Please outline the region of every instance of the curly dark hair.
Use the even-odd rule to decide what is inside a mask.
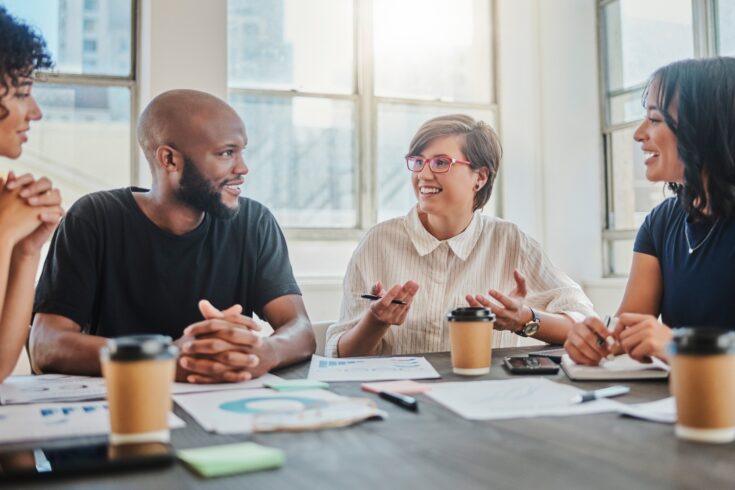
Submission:
[[[34,72],[39,69],[47,69],[53,66],[51,58],[47,50],[45,40],[33,28],[9,14],[5,8],[0,5],[0,120],[8,116],[9,112],[1,101],[10,91],[11,87],[17,87],[23,79],[33,76]]]
[[[677,147],[680,159],[684,162],[684,184],[668,183],[669,187],[678,197],[688,215],[696,221],[728,220],[735,219],[735,57],[715,57],[704,59],[689,59],[676,62],[658,69],[651,77],[643,94],[644,107],[647,94],[652,90],[656,90],[657,104],[667,125],[677,137]],[[673,117],[670,108],[676,101],[678,117]],[[709,206],[709,217],[704,213]]]

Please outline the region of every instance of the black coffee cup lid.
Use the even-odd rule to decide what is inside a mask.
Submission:
[[[172,345],[172,341],[171,337],[160,335],[134,335],[108,339],[106,347],[102,349],[102,355],[114,361],[126,361],[160,359],[169,359],[178,356],[178,349]]]
[[[447,316],[448,321],[495,321],[495,315],[489,309],[482,307],[462,307],[452,310]]]
[[[713,355],[720,354],[735,354],[735,331],[723,328],[703,327],[683,327],[673,329],[673,337],[671,342],[668,347],[669,352],[673,354]]]

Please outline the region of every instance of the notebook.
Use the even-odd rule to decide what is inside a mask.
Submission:
[[[660,361],[655,363],[647,364],[641,363],[631,358],[626,353],[615,357],[613,360],[603,360],[599,366],[585,366],[576,364],[567,354],[562,357],[561,367],[571,380],[617,380],[626,379],[630,380],[641,379],[664,379],[668,377],[668,371],[665,366]]]

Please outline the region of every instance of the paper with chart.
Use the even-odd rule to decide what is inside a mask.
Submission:
[[[35,403],[65,401],[65,402],[100,399],[106,398],[106,390],[104,379],[100,377],[91,377],[56,374],[41,375],[13,376],[0,385],[0,404],[5,405]]]
[[[5,405],[50,402],[63,402],[106,399],[106,389],[104,378],[55,374],[32,376],[12,376],[0,385],[0,404]],[[178,394],[218,391],[263,388],[264,383],[283,381],[280,377],[268,373],[256,379],[239,383],[199,384],[183,383],[173,383],[172,394]]]
[[[107,402],[94,402],[58,403],[35,404],[0,407],[0,443],[10,443],[14,442],[103,435],[109,433],[109,418]],[[169,417],[169,428],[176,428],[185,427],[185,422],[171,413]]]
[[[267,389],[253,389],[255,390],[229,391],[196,394],[176,395],[173,400],[194,418],[205,430],[224,434],[275,431],[301,431],[344,426],[374,417],[385,417],[385,413],[377,409],[373,400],[344,397],[322,389],[307,390],[295,392],[278,392]]]
[[[647,420],[655,422],[672,424],[676,422],[677,417],[675,400],[673,396],[652,402],[627,405],[623,405],[620,410],[621,414],[636,418]]]
[[[327,382],[350,381],[369,381],[414,379],[429,379],[440,378],[439,374],[429,362],[423,357],[358,358],[327,358],[313,354],[309,371],[308,378]]]
[[[572,404],[571,398],[585,391],[574,387],[539,378],[439,383],[432,384],[432,389],[426,395],[463,417],[472,420],[484,420],[552,416],[576,415],[603,412],[618,411],[621,404],[615,401],[603,399],[585,403]]]

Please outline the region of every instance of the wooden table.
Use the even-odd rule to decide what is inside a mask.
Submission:
[[[735,445],[705,445],[676,440],[672,426],[626,418],[610,413],[568,417],[545,417],[479,422],[464,420],[426,397],[419,394],[420,412],[415,414],[361,391],[358,383],[332,383],[333,391],[341,395],[371,397],[391,415],[388,420],[367,422],[352,427],[302,433],[279,433],[232,436],[208,434],[178,406],[175,411],[188,425],[172,432],[172,443],[178,449],[250,440],[286,451],[286,463],[281,469],[207,480],[199,478],[179,464],[169,468],[132,473],[121,473],[15,485],[14,488],[56,488],[93,489],[134,488],[156,490],[196,488],[270,489],[406,488],[417,489],[443,488],[462,490],[475,488],[520,489],[562,489],[583,488],[606,489],[694,489],[735,488]],[[617,400],[628,403],[650,401],[669,396],[666,381],[629,382],[631,393]],[[500,365],[503,356],[524,353],[537,348],[494,350],[493,367],[488,375],[471,379],[505,379],[510,377]],[[467,380],[452,373],[448,352],[425,355],[446,381]],[[308,362],[275,372],[284,378],[304,378],[308,371]],[[611,384],[602,382],[573,383],[585,389],[593,389]],[[548,379],[571,384],[561,373]]]

